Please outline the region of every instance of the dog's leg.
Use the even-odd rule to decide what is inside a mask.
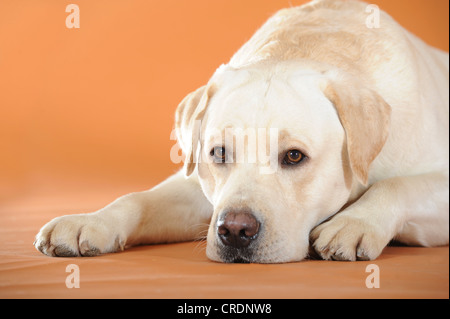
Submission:
[[[180,171],[152,189],[147,191],[129,194],[119,198],[107,206],[94,213],[61,216],[54,219],[42,227],[36,238],[34,245],[39,251],[50,256],[90,256],[123,250],[125,246],[150,243],[161,243],[193,240],[199,237],[202,231],[206,232],[213,211],[212,206],[203,194],[196,174],[192,174],[187,180]]]
[[[324,259],[343,260],[372,260],[377,258],[389,241],[394,238],[407,244],[429,246],[446,245],[449,241],[449,202],[448,198],[449,182],[447,174],[431,174],[392,178],[375,183],[371,188],[353,204],[339,213],[328,221],[316,227],[311,233],[311,241],[316,252]]]

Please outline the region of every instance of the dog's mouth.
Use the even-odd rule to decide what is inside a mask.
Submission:
[[[232,247],[224,247],[219,251],[220,258],[222,262],[229,263],[250,263],[254,262],[254,258],[253,254],[252,249],[248,248],[241,249],[237,249]]]
[[[250,263],[250,261],[243,259],[239,257],[235,259],[231,262],[234,263]]]

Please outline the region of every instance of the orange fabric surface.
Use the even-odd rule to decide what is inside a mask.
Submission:
[[[116,0],[79,0],[71,2],[47,0],[1,0],[0,8],[0,202],[36,189],[69,187],[71,183],[145,183],[149,187],[162,180],[174,171],[176,165],[170,161],[170,151],[175,143],[170,137],[176,106],[188,93],[205,84],[218,66],[227,61],[277,9],[303,4],[306,0]],[[432,45],[448,51],[449,43],[448,22],[449,2],[445,0],[376,0],[377,4],[406,28]],[[65,24],[66,16],[65,8],[68,3],[78,3],[80,11],[80,29],[68,29]]]
[[[16,202],[4,207],[0,215],[0,298],[449,298],[449,248],[387,247],[378,260],[366,262],[344,262],[307,260],[302,262],[282,264],[225,264],[209,261],[205,255],[205,242],[182,243],[166,245],[154,245],[134,247],[123,252],[88,258],[53,258],[40,254],[32,245],[37,230],[45,222],[64,213],[72,213],[76,211],[90,211],[100,208],[115,192],[126,191],[121,189],[113,191],[96,191],[97,196],[89,198],[86,190],[72,193],[55,192],[57,200],[40,196],[32,197],[26,202]],[[68,275],[65,268],[71,264],[77,264],[80,270],[80,288],[67,288],[65,283]],[[367,288],[365,282],[371,272],[365,272],[368,264],[376,264],[379,268],[380,288]],[[76,208],[66,211],[65,206],[71,206]],[[87,198],[81,203],[81,197]]]
[[[354,263],[311,261],[281,265],[225,265],[207,261],[201,243],[137,247],[125,252],[88,259],[50,258],[38,253],[31,244],[39,228],[51,218],[65,214],[95,211],[122,194],[152,187],[181,166],[171,162],[169,154],[175,142],[170,139],[175,108],[185,95],[205,83],[219,65],[227,61],[264,21],[278,9],[307,2],[302,0],[129,0],[125,1],[95,0],[54,1],[50,0],[1,0],[0,8],[0,298],[41,297],[181,297],[185,298],[242,297],[305,298],[328,297],[448,297],[448,247],[427,249],[421,248],[389,247],[376,262],[381,272],[381,289],[366,289],[365,284],[367,262]],[[408,29],[430,44],[448,51],[448,0],[376,0],[377,4]],[[78,264],[81,272],[81,289],[65,288],[65,267],[70,263]],[[80,9],[80,29],[68,29],[64,23],[68,14],[65,9],[69,3],[77,3]]]

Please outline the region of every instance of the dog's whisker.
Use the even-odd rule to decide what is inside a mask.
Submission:
[[[201,233],[202,232],[208,229],[209,225],[208,223],[198,223],[196,224],[195,224],[187,226],[187,229],[192,230],[200,229]]]
[[[204,253],[206,251],[206,247],[207,243],[206,240],[199,240],[197,241],[196,239],[197,243],[194,248],[194,251],[201,253]]]

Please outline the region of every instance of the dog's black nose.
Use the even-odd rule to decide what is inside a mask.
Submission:
[[[245,212],[228,212],[223,219],[218,221],[218,235],[223,244],[227,246],[231,246],[235,248],[243,248],[248,246],[257,236],[260,227],[260,223],[257,220],[251,213]]]

